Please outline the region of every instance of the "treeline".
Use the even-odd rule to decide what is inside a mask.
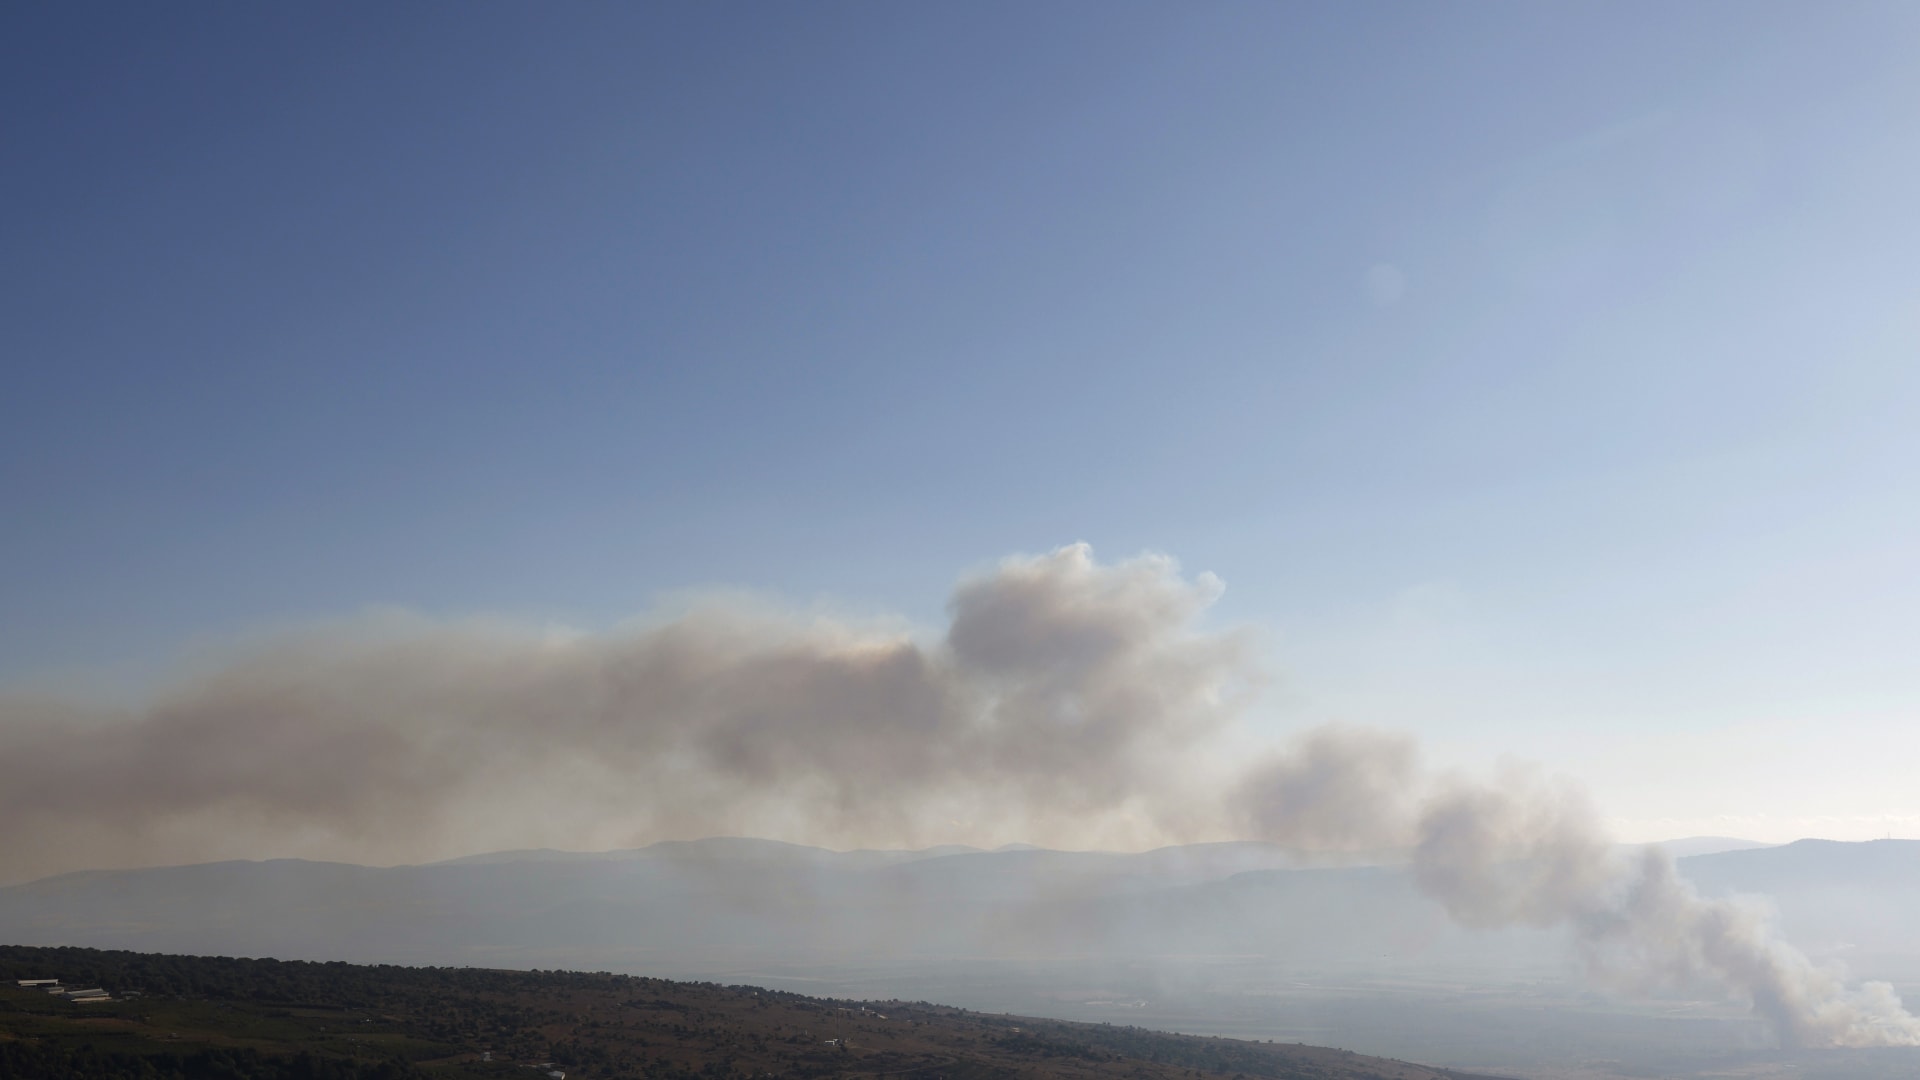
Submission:
[[[383,1004],[452,993],[513,994],[575,986],[604,986],[614,982],[644,985],[655,981],[603,974],[419,967],[155,954],[81,948],[0,946],[0,980],[56,977],[71,985],[102,986],[118,994],[133,991],[177,997],[310,1005],[345,1008],[375,1008]]]
[[[213,1049],[190,1053],[129,1053],[96,1051],[89,1047],[68,1047],[57,1044],[0,1041],[0,1077],[40,1080],[422,1080],[428,1075],[406,1062],[369,1063],[304,1053],[273,1057],[248,1049]]]
[[[0,992],[0,1079],[91,1080],[410,1080],[433,1077],[530,1077],[524,1065],[550,1061],[577,1080],[754,1080],[767,1077],[910,1076],[917,1080],[1003,1080],[1012,1076],[1146,1080],[1372,1080],[1403,1073],[1397,1065],[1338,1051],[1172,1034],[1138,1028],[978,1014],[922,1002],[888,1002],[883,1017],[869,1006],[767,990],[596,973],[439,968],[169,955],[71,948],[0,946],[0,980],[59,978],[70,986],[101,986],[121,1000],[80,1006],[9,986]]]
[[[1328,1075],[1321,1067],[1274,1054],[1269,1046],[1240,1040],[1167,1033],[1139,1027],[1064,1023],[1021,1019],[1022,1033],[997,1039],[995,1044],[1028,1057],[1078,1057],[1090,1060],[1134,1059],[1217,1076],[1262,1078],[1266,1080],[1303,1080]]]

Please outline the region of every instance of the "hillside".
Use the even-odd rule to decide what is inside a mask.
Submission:
[[[1307,961],[1378,958],[1385,926],[1390,949],[1488,954],[1488,940],[1460,933],[1399,874],[1371,867],[1294,868],[1287,852],[1257,844],[1196,845],[1135,854],[1044,851],[835,852],[761,841],[709,840],[603,854],[519,852],[433,865],[380,868],[289,860],[75,873],[0,890],[0,941],[172,952],[487,967],[592,967],[677,977],[730,979],[775,964],[811,973],[852,960],[906,962],[925,968],[976,957],[1193,955],[1255,952]]]
[[[468,1076],[744,1080],[753,1078],[918,1076],[926,1080],[1049,1077],[1193,1080],[1206,1075],[1281,1080],[1465,1080],[1463,1074],[1318,1047],[1163,1034],[1138,1028],[985,1015],[918,1002],[840,1002],[754,988],[673,982],[622,975],[354,965],[178,956],[63,948],[0,947],[0,1076],[64,1080],[266,1078],[273,1080],[406,1080]],[[76,1003],[15,982],[25,979],[60,979],[69,987],[99,987],[114,996],[104,1003]]]
[[[509,852],[429,865],[382,868],[286,860],[75,873],[0,889],[0,941],[168,952],[509,968],[592,967],[678,978],[742,981],[774,970],[801,978],[838,977],[854,965],[930,975],[960,971],[983,961],[1027,962],[1067,956],[1163,966],[1171,958],[1259,954],[1298,967],[1542,968],[1561,963],[1567,947],[1555,936],[1534,931],[1473,932],[1454,925],[1393,866],[1302,867],[1285,851],[1261,844],[1194,845],[1133,854],[1034,850],[832,851],[764,841],[715,839],[607,853]],[[1681,845],[1723,851],[1681,859],[1682,870],[1710,892],[1764,893],[1779,901],[1791,937],[1813,945],[1843,940],[1880,958],[1920,950],[1905,916],[1920,858],[1899,842],[1723,850],[1737,841],[1706,839]],[[929,987],[869,985],[835,992],[898,994],[999,1009],[989,998],[957,999]]]
[[[1606,993],[1580,977],[1569,942],[1547,930],[1474,931],[1454,926],[1398,866],[1301,867],[1284,852],[1259,844],[1200,845],[1129,854],[1024,849],[839,852],[753,840],[710,840],[607,853],[513,852],[432,865],[379,868],[288,860],[78,873],[0,890],[0,941],[172,953],[495,969],[590,969],[700,982],[747,984],[829,998],[930,1000],[972,1010],[1320,1045],[1480,1072],[1562,1080],[1561,1062],[1583,1062],[1591,1077],[1712,1075],[1746,1066],[1778,1044],[1742,1001],[1686,992],[1650,999]],[[1814,842],[1682,857],[1680,870],[1709,894],[1763,894],[1775,904],[1786,939],[1861,979],[1889,979],[1909,1002],[1920,1002],[1920,939],[1910,915],[1920,904],[1920,843],[1895,841],[1849,844]],[[1907,1055],[1890,1068],[1902,1080],[1918,1075]]]
[[[1681,860],[1683,873],[1709,895],[1754,895],[1766,897],[1776,912],[1784,935],[1817,955],[1841,959],[1854,969],[1876,970],[1887,976],[1911,980],[1920,977],[1920,929],[1912,916],[1920,907],[1920,841],[1891,839],[1854,843],[1809,839],[1765,850],[1731,851]]]

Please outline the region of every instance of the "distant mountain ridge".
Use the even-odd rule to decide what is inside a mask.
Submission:
[[[1278,847],[1254,843],[1202,844],[1135,853],[944,849],[840,852],[772,841],[720,837],[617,852],[504,852],[423,865],[384,868],[290,860],[71,873],[0,890],[0,941],[280,957],[542,967],[603,957],[597,966],[689,976],[773,964],[799,969],[871,958],[934,965],[974,958],[1265,955],[1300,963],[1483,963],[1547,953],[1550,935],[1529,931],[1471,934],[1452,926],[1396,866],[1312,867]],[[1920,905],[1920,841],[1804,842],[1683,857],[1683,871],[1709,893],[1759,893],[1777,898],[1788,932],[1822,944],[1900,949],[1912,936],[1905,913]]]
[[[1655,842],[1677,859],[1741,850],[1758,850],[1778,846],[1773,844],[1737,838],[1717,836],[1695,836]],[[1649,846],[1645,844],[1623,844],[1622,847],[1635,848]]]
[[[741,859],[768,862],[839,863],[843,865],[884,865],[952,856],[1033,853],[1085,861],[1139,861],[1142,865],[1203,867],[1220,865],[1222,859],[1244,869],[1317,868],[1327,866],[1391,865],[1401,860],[1395,853],[1337,858],[1307,856],[1259,841],[1228,841],[1175,845],[1139,852],[1087,850],[1068,851],[1012,842],[991,850],[960,844],[939,845],[923,849],[833,849],[771,839],[723,836],[692,840],[666,840],[636,848],[586,851],[549,848],[517,849],[472,854],[424,863],[383,866],[301,858],[239,859],[171,866],[71,871],[12,886],[0,886],[0,892],[66,879],[182,870],[194,867],[294,863],[382,870],[530,863],[610,862],[679,856],[705,860]],[[1736,838],[1704,836],[1657,842],[1677,858],[1780,846]],[[1639,849],[1647,844],[1620,844],[1621,849]]]
[[[920,849],[858,849],[842,851],[783,841],[741,837],[715,837],[698,840],[666,840],[638,848],[583,852],[546,848],[483,853],[417,865],[431,866],[466,865],[512,862],[615,861],[637,858],[658,857],[680,853],[712,858],[725,857],[808,860],[837,859],[863,864],[880,864],[962,854],[984,853],[986,849],[954,844]],[[1008,845],[996,850],[1005,851],[1028,846]]]
[[[1821,883],[1871,884],[1906,887],[1920,883],[1920,840],[1890,839],[1850,842],[1804,838],[1785,845],[1702,854],[1687,861],[1689,876],[1703,884],[1725,883],[1750,891],[1771,893]]]

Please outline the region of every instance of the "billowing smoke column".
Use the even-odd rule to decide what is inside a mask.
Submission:
[[[798,616],[737,601],[714,602],[609,635],[533,633],[498,625],[385,618],[320,629],[258,647],[179,684],[131,714],[89,713],[41,701],[0,701],[0,881],[89,866],[270,855],[407,862],[512,846],[614,847],[711,835],[750,835],[838,846],[916,846],[953,841],[1128,847],[1178,840],[1214,828],[1197,793],[1216,741],[1257,674],[1239,633],[1199,633],[1193,623],[1220,588],[1209,576],[1190,581],[1165,557],[1101,565],[1083,545],[1007,562],[955,589],[944,635],[926,642],[901,629]]]
[[[1705,898],[1678,875],[1670,855],[1655,846],[1623,857],[1600,830],[1597,816],[1577,791],[1545,784],[1516,771],[1487,784],[1422,774],[1411,742],[1375,732],[1322,729],[1250,773],[1232,799],[1241,818],[1262,837],[1309,850],[1411,850],[1411,870],[1420,887],[1463,925],[1485,928],[1521,925],[1571,928],[1593,978],[1632,991],[1710,985],[1749,1000],[1787,1044],[1807,1047],[1920,1045],[1920,1018],[1909,1013],[1890,984],[1870,981],[1855,990],[1774,935],[1763,910],[1734,900]]]
[[[500,626],[391,618],[309,633],[236,657],[123,714],[22,699],[0,700],[0,881],[89,866],[283,855],[400,862],[516,846],[619,847],[672,838],[740,833],[839,846],[918,846],[949,841],[1121,847],[1249,835],[1319,852],[1407,850],[1418,883],[1463,924],[1571,926],[1596,976],[1627,986],[1711,982],[1749,999],[1790,1041],[1807,1045],[1920,1044],[1920,1024],[1883,983],[1852,990],[1773,937],[1754,911],[1694,894],[1661,853],[1619,861],[1579,795],[1514,777],[1482,784],[1424,773],[1408,740],[1342,728],[1307,733],[1292,750],[1246,766],[1232,720],[1263,679],[1242,634],[1196,628],[1220,586],[1208,575],[1190,581],[1161,556],[1100,566],[1083,545],[1011,560],[955,589],[945,635],[925,642],[906,632],[716,603],[603,636],[531,634]]]

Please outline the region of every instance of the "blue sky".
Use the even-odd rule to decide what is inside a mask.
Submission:
[[[383,606],[606,626],[685,589],[742,588],[936,624],[954,576],[1005,555],[1084,539],[1111,558],[1156,549],[1227,581],[1215,619],[1266,626],[1282,681],[1260,724],[1340,717],[1418,731],[1443,761],[1511,754],[1583,777],[1629,833],[1920,834],[1920,801],[1898,763],[1920,752],[1920,494],[1920,212],[1920,9],[1907,4],[881,5],[37,6],[0,21],[0,378],[0,680],[100,692],[149,679],[195,643]]]

